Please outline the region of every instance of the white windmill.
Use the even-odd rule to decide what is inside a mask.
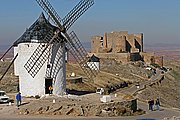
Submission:
[[[68,34],[67,31],[78,18],[89,8],[94,4],[94,0],[82,0],[61,20],[57,13],[49,2],[48,0],[36,0],[37,2],[47,14],[56,26],[53,26],[50,22],[46,20],[43,13],[39,18],[22,36],[21,38],[16,41],[13,45],[15,48],[15,74],[19,76],[19,85],[20,91],[23,96],[28,96],[43,95],[48,93],[48,87],[53,85],[53,95],[63,95],[66,90],[66,76],[65,57],[66,47],[73,56],[82,69],[86,74],[89,79],[95,77],[98,72],[96,69],[96,65],[92,63],[91,65],[87,64],[89,57],[86,51],[76,35],[73,31]]]

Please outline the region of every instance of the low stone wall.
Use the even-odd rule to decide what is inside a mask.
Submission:
[[[82,83],[82,77],[68,77],[66,80],[66,81],[74,84],[78,83]]]
[[[130,53],[115,53],[117,54],[111,53],[89,53],[90,56],[94,54],[96,56],[100,58],[113,59],[114,59],[119,62],[125,63],[130,61]]]
[[[144,52],[141,52],[140,54],[144,60],[147,64],[151,64],[152,61],[151,60],[155,54],[153,52],[149,53],[148,51],[148,53]]]
[[[52,98],[51,100],[49,99],[41,100],[37,102],[27,104],[27,105],[22,106],[16,111],[15,112],[22,115],[41,115],[39,114],[48,115],[52,115],[79,116],[102,116],[100,117],[107,116],[130,116],[139,114],[143,114],[145,112],[139,111],[137,109],[137,101],[138,100],[134,99],[123,101],[113,101],[108,103],[94,102],[91,101],[89,102],[81,100],[73,99],[64,99],[60,98],[62,99],[56,99],[56,103],[52,103]]]
[[[97,113],[94,114],[97,116],[130,116],[134,115],[134,114],[137,110],[137,100],[135,99],[133,100],[126,101],[120,102],[104,103],[103,103],[98,106],[97,107],[97,111],[98,109]]]

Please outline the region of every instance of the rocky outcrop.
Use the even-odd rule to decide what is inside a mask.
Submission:
[[[32,103],[22,106],[16,112],[19,114],[26,115],[30,114],[31,115],[37,115],[41,114],[48,115],[56,115],[75,116],[117,116],[131,116],[136,114],[140,114],[144,113],[144,112],[137,110],[137,101],[138,100],[134,99],[127,101],[114,101],[107,103],[100,103],[102,102],[95,103],[97,102],[89,103],[92,101],[87,102],[79,100],[66,99],[66,102],[62,102],[65,100],[59,99],[58,99],[56,103],[49,102],[52,100],[42,100]]]

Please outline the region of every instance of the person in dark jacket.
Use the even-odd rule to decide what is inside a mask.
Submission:
[[[18,104],[16,104],[18,108],[21,104],[21,93],[19,91],[16,96],[16,102]]]
[[[160,110],[160,101],[158,97],[155,102],[156,110]]]
[[[148,100],[148,109],[151,110],[151,102],[152,101]]]
[[[154,109],[154,100],[152,98],[151,103],[151,111],[155,110]]]
[[[149,106],[149,110],[153,111],[154,104],[154,100],[152,99],[148,101]]]

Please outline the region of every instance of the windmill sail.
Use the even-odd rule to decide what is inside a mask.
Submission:
[[[9,47],[6,51],[0,58],[1,61],[7,53],[12,49],[13,45]]]
[[[87,62],[89,58],[89,57],[86,51],[83,47],[81,43],[74,32],[73,31],[70,35],[65,31],[67,30],[71,27],[74,22],[89,8],[94,4],[94,0],[82,0],[67,14],[63,20],[61,20],[61,19],[57,13],[48,0],[36,0],[37,2],[40,6],[47,14],[58,28],[62,35],[60,35],[65,42],[66,42],[67,48],[71,49],[71,51],[70,51],[73,55],[75,59],[76,59],[80,66],[90,79],[91,78],[96,76],[97,71],[92,71],[90,67],[87,66]],[[47,52],[50,48],[50,43],[51,45],[51,46],[60,40],[59,38],[55,38],[51,35],[46,39],[51,39],[43,50],[42,46],[39,46],[35,52],[30,58],[24,67],[25,67],[30,74],[31,74],[33,78],[38,72],[48,58],[49,57],[49,53],[48,55]],[[61,58],[61,52],[59,51],[57,51],[55,55],[57,55],[52,63],[52,68],[47,70],[47,71],[46,75],[55,78],[58,72],[58,70],[61,66],[61,63],[57,61]],[[94,66],[92,62],[92,66],[95,67],[95,64]],[[60,23],[63,22],[63,24]],[[34,63],[33,64],[33,65],[30,64]]]
[[[94,63],[91,63],[87,64],[90,57],[88,55],[85,49],[78,38],[76,34],[72,31],[70,34],[70,37],[71,41],[68,41],[67,44],[68,45],[66,45],[70,52],[76,60],[82,69],[86,74],[89,78],[95,77],[98,72],[97,67]]]
[[[40,43],[40,44],[34,52],[27,62],[24,66],[28,72],[32,77],[36,77],[35,76],[39,71],[43,65],[48,59],[50,52],[49,52],[51,47],[50,44],[45,43]],[[45,40],[46,42],[46,40],[50,40],[50,43],[57,37],[57,34],[53,36],[53,33],[51,32],[50,31],[48,35],[46,35]]]
[[[14,58],[12,60],[10,64],[5,71],[2,76],[1,75],[0,82],[2,80],[10,68],[11,66],[14,62],[18,56],[18,54],[16,54]]]
[[[83,13],[90,7],[94,4],[94,1],[92,0],[81,0],[75,7],[72,11],[75,11],[75,13],[71,12],[63,19],[63,21],[65,24],[66,25],[61,25],[61,21],[58,19],[60,18],[57,13],[53,8],[50,3],[46,0],[36,0],[38,3],[47,14],[51,16],[52,21],[59,27],[60,31],[62,31],[64,36],[67,41],[68,45],[68,47],[72,49],[74,54],[76,54],[77,55],[73,55],[79,64],[80,66],[87,75],[90,78],[95,77],[96,73],[95,73],[88,67],[86,62],[88,61],[89,57],[86,51],[83,47],[78,38],[77,37],[74,32],[71,33],[71,37],[66,33],[65,28],[62,28],[62,26],[71,26],[71,23],[74,21],[69,19],[74,19],[73,15],[74,16],[79,16],[83,14],[81,14],[77,11],[82,11]],[[92,64],[92,66],[95,66],[93,63]],[[85,9],[85,11],[83,10],[80,9]],[[85,6],[85,7],[83,6],[84,4]],[[73,21],[72,22],[68,22],[71,21]],[[69,25],[67,24],[70,23]],[[97,70],[96,72],[98,72]],[[91,2],[88,2],[89,1]],[[74,41],[75,40],[77,41]]]
[[[61,22],[61,18],[60,17],[52,6],[48,0],[36,0],[39,5],[47,14],[48,16],[49,14],[49,16],[54,23],[55,24],[58,26],[61,31],[64,31],[64,27],[62,26],[60,22]]]
[[[81,0],[67,15],[63,18],[62,23],[63,21],[63,25],[67,31],[77,19],[85,12],[94,4],[94,0]]]
[[[54,44],[52,47],[52,52],[53,50],[50,60],[49,59],[50,66],[51,67],[47,68],[46,75],[47,78],[53,78],[55,79],[61,67],[65,67],[63,66],[63,62],[65,58],[65,57],[63,52],[65,51],[64,48],[65,50],[64,45],[65,47],[64,43],[56,43],[58,44]]]

